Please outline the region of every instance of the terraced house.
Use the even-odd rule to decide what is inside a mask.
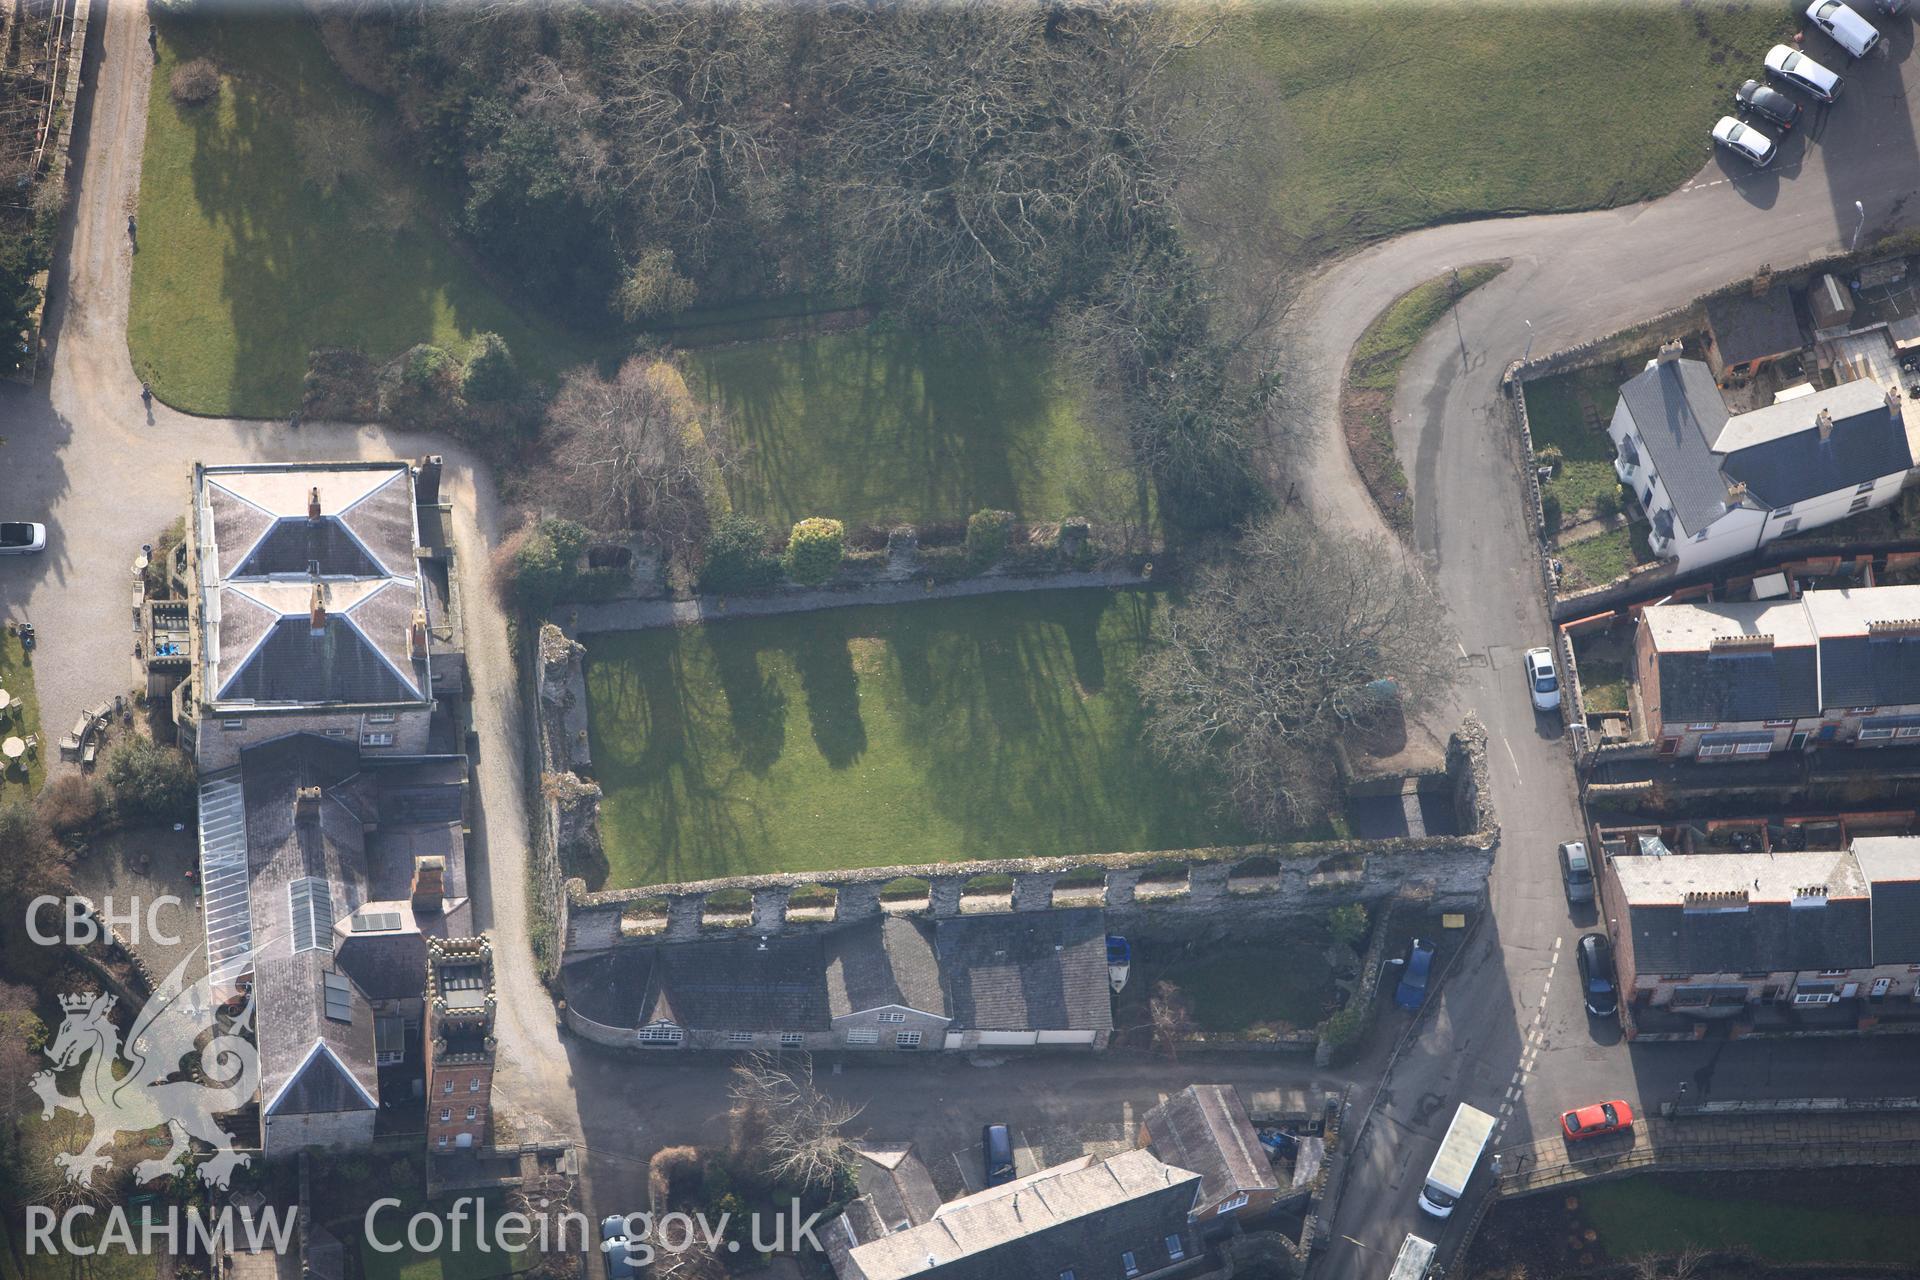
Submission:
[[[1782,750],[1882,746],[1920,741],[1920,585],[1810,590],[1793,600],[1655,605],[1643,610],[1635,637],[1635,721],[1639,737],[1655,741],[1659,755],[1729,761],[1758,760]]]

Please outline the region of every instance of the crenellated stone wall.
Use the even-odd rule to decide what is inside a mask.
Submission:
[[[898,866],[804,874],[761,875],[589,893],[578,878],[567,883],[565,954],[570,958],[637,940],[691,940],[712,932],[708,901],[720,893],[751,900],[750,930],[762,934],[823,929],[891,912],[951,916],[966,910],[969,882],[986,875],[1010,880],[1013,911],[1040,911],[1063,905],[1103,904],[1119,928],[1150,918],[1155,930],[1222,936],[1264,928],[1278,915],[1406,894],[1431,901],[1438,908],[1468,907],[1482,900],[1499,837],[1486,783],[1485,730],[1471,719],[1449,742],[1448,765],[1465,836],[1340,841]],[[832,910],[809,910],[801,920],[790,909],[791,897],[801,886],[825,886],[837,894]],[[902,878],[925,881],[926,894],[905,900],[883,900],[882,889]],[[1185,867],[1184,874],[1168,877],[1168,864]]]

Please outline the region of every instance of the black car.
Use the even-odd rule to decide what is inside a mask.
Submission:
[[[1618,1012],[1617,989],[1609,939],[1601,933],[1591,933],[1581,936],[1576,949],[1577,965],[1581,976],[1583,1001],[1588,1012],[1597,1017],[1610,1017]]]
[[[1804,108],[1801,104],[1780,91],[1756,79],[1748,79],[1736,93],[1737,105],[1743,114],[1760,117],[1784,130],[1791,130],[1797,122]]]
[[[983,1126],[982,1143],[985,1183],[989,1187],[998,1186],[1011,1181],[1016,1177],[1009,1130],[1005,1124],[989,1124]]]
[[[1907,0],[1873,0],[1873,8],[1882,15],[1891,17],[1900,15],[1906,12],[1909,6]]]

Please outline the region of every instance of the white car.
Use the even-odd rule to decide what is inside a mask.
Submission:
[[[1777,156],[1777,146],[1774,140],[1753,125],[1739,120],[1732,116],[1722,116],[1713,128],[1712,135],[1716,143],[1740,155],[1757,167],[1767,167]]]
[[[6,522],[0,524],[0,554],[22,554],[42,551],[46,545],[46,530],[44,525],[36,523]]]
[[[1823,30],[1854,58],[1864,57],[1879,41],[1880,33],[1871,23],[1840,0],[1813,0],[1806,10],[1806,16]]]
[[[1843,82],[1841,77],[1804,54],[1786,45],[1775,45],[1766,56],[1765,66],[1771,76],[1824,102],[1831,102],[1836,99]]]
[[[1560,689],[1552,651],[1544,647],[1528,650],[1524,655],[1523,666],[1533,707],[1538,711],[1554,711],[1560,706]]]

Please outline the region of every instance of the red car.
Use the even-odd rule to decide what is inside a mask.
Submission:
[[[1628,1103],[1621,1099],[1592,1105],[1564,1113],[1562,1119],[1564,1135],[1570,1142],[1630,1129],[1633,1121],[1633,1113]]]

